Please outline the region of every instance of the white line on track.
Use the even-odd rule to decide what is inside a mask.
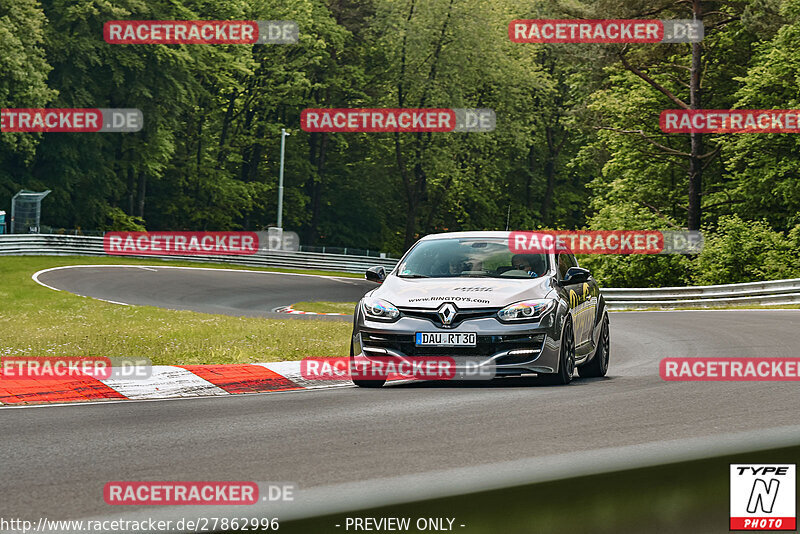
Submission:
[[[152,270],[156,272],[160,269],[173,269],[234,272],[251,273],[271,275],[310,277],[322,278],[337,281],[343,281],[352,282],[359,279],[351,277],[343,277],[337,276],[282,272],[245,269],[213,268],[205,267],[175,266],[150,266],[149,269],[145,266],[125,264],[96,264],[94,265],[72,265],[55,267],[41,270],[32,275],[32,279],[41,285],[57,291],[61,291],[59,289],[52,287],[40,281],[39,276],[48,272],[67,269],[82,268],[134,268],[138,269]]]
[[[32,279],[37,283],[49,289],[56,291],[61,291],[60,289],[50,286],[40,281],[38,278],[39,275],[44,273],[50,270],[51,269],[47,269],[47,270],[38,271],[32,275]]]
[[[290,273],[244,269],[211,268],[178,266],[158,266],[158,269],[149,267],[133,265],[98,264],[100,265],[80,265],[62,266],[45,269],[38,271],[32,275],[32,279],[37,283],[42,286],[55,291],[62,291],[62,290],[46,284],[39,279],[40,275],[53,271],[77,268],[129,268],[142,269],[147,271],[158,272],[159,269],[181,269],[212,271],[239,272],[278,275],[313,277],[328,279],[337,282],[354,284],[354,278],[330,276],[326,275],[317,275],[298,273]],[[77,295],[82,297],[91,298],[113,304],[127,306],[133,306],[127,303],[82,295]]]
[[[109,303],[117,305],[128,306],[133,306],[130,304],[116,301],[98,298],[92,297],[86,297],[89,298],[94,298],[97,300],[103,301]]]

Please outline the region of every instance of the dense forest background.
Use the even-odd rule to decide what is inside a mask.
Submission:
[[[280,130],[288,127],[284,227],[300,234],[302,244],[381,249],[397,256],[419,237],[432,232],[482,229],[518,229],[704,229],[707,249],[698,257],[595,257],[582,259],[605,284],[649,286],[731,282],[800,276],[800,137],[789,134],[663,134],[658,126],[661,109],[800,108],[800,0],[92,0],[0,0],[0,108],[50,107],[140,108],[146,128],[135,134],[0,134],[0,209],[9,210],[11,196],[20,189],[53,190],[43,203],[43,223],[55,227],[101,230],[259,230],[275,224]],[[299,128],[299,114],[307,107],[484,107],[497,111],[497,129],[494,133],[384,134],[305,133]],[[507,37],[508,22],[518,18],[682,18],[702,18],[706,29],[702,44],[610,45],[568,44],[552,45],[514,44]],[[103,23],[120,19],[294,20],[300,25],[299,45],[107,45],[103,39]]]

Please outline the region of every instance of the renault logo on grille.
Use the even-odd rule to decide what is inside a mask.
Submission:
[[[454,304],[450,303],[445,303],[437,311],[438,315],[441,320],[442,324],[446,325],[450,325],[454,319],[457,313],[457,310]]]

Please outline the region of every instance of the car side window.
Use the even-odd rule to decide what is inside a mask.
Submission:
[[[570,266],[567,260],[567,254],[562,253],[558,255],[558,269],[559,279],[563,279],[565,277],[566,273]]]
[[[565,253],[558,254],[558,265],[559,279],[563,279],[565,276],[569,268],[578,266],[577,261],[573,255]]]

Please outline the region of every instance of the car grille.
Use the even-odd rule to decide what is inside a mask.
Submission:
[[[541,349],[545,339],[545,334],[536,334],[532,335],[524,334],[481,336],[477,336],[476,347],[416,347],[415,342],[415,336],[411,334],[380,334],[362,333],[362,342],[366,351],[371,347],[391,349],[408,356],[490,356],[498,352],[519,349]],[[513,363],[517,360],[526,361],[533,359],[534,355],[529,353],[521,356],[511,355],[500,358],[502,359],[510,358],[514,361],[498,361],[498,364]]]
[[[406,308],[400,308],[399,310],[403,316],[426,319],[430,321],[438,327],[451,328],[456,326],[465,320],[494,317],[501,308],[458,309],[452,322],[448,325],[444,325],[439,316],[437,310],[426,310]]]

